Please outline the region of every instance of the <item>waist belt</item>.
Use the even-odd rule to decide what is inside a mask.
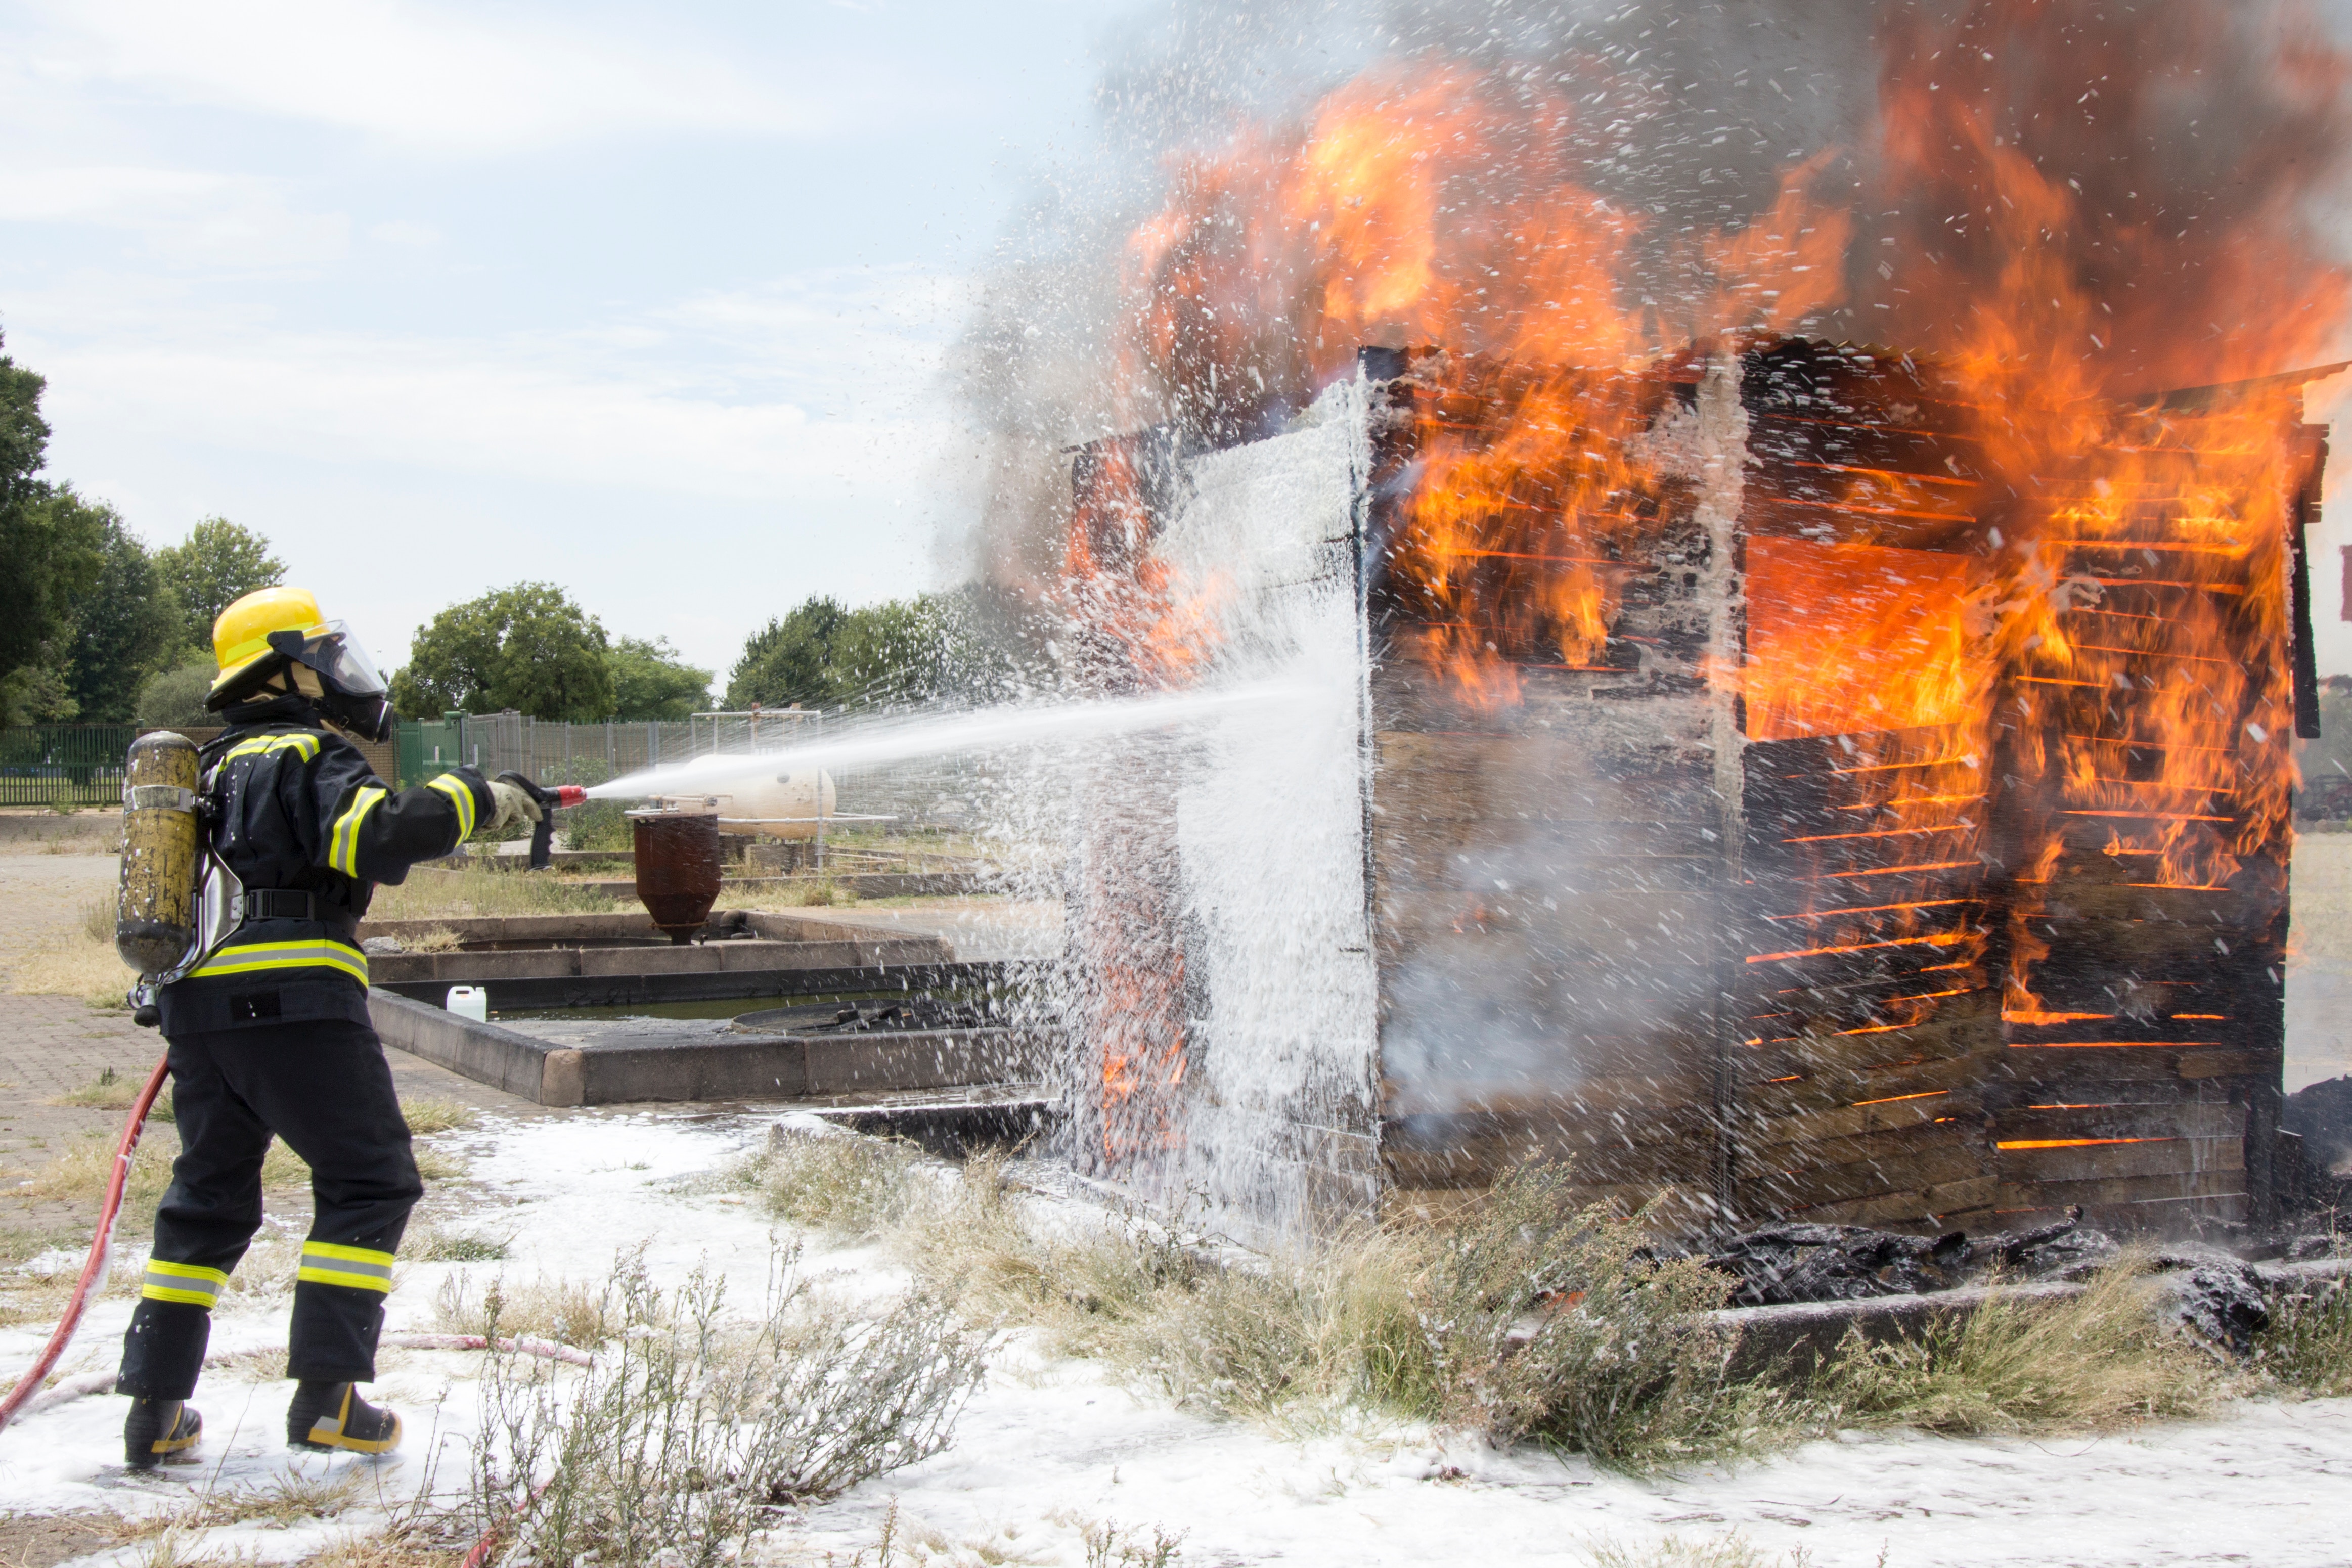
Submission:
[[[315,894],[305,890],[247,888],[231,915],[236,924],[271,919],[290,919],[314,921],[320,918]]]

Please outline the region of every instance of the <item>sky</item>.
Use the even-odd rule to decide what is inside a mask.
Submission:
[[[1016,212],[1100,144],[1094,85],[1149,17],[1148,0],[794,0],[684,6],[491,0],[465,6],[370,0],[0,1],[0,327],[12,357],[49,378],[50,475],[116,507],[150,544],[168,544],[218,514],[266,534],[298,580],[395,668],[414,631],[447,605],[520,580],[559,582],[616,635],[664,636],[722,683],[748,632],[815,592],[863,604],[956,580],[983,450],[942,381],[942,361]],[[2352,623],[2339,619],[2337,549],[2352,543],[2352,462],[2338,458],[2314,555],[2321,667],[2352,671]],[[2313,397],[2321,418],[2352,410],[2351,377]]]
[[[151,545],[171,543],[217,514],[267,535],[290,572],[394,667],[415,628],[447,605],[523,579],[561,582],[615,635],[664,636],[722,679],[749,632],[816,591],[863,603],[948,582],[974,458],[940,368],[1007,215],[1095,122],[1091,89],[1124,8],[1117,0],[877,0],[675,6],[308,0],[54,4],[0,3],[0,325],[10,356],[48,378],[49,475],[114,506]]]

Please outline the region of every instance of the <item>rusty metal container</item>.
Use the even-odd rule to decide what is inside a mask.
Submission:
[[[629,812],[633,824],[636,894],[656,924],[676,944],[687,944],[701,930],[720,891],[722,862],[719,819],[712,813],[669,810]]]

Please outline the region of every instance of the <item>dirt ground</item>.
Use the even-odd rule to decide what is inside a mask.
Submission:
[[[119,1515],[69,1513],[41,1515],[0,1514],[0,1568],[46,1568],[103,1550],[114,1542],[123,1521]]]

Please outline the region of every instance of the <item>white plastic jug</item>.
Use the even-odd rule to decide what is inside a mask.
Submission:
[[[487,988],[469,986],[450,987],[444,1005],[448,1012],[478,1022],[487,1022],[488,1000]]]

